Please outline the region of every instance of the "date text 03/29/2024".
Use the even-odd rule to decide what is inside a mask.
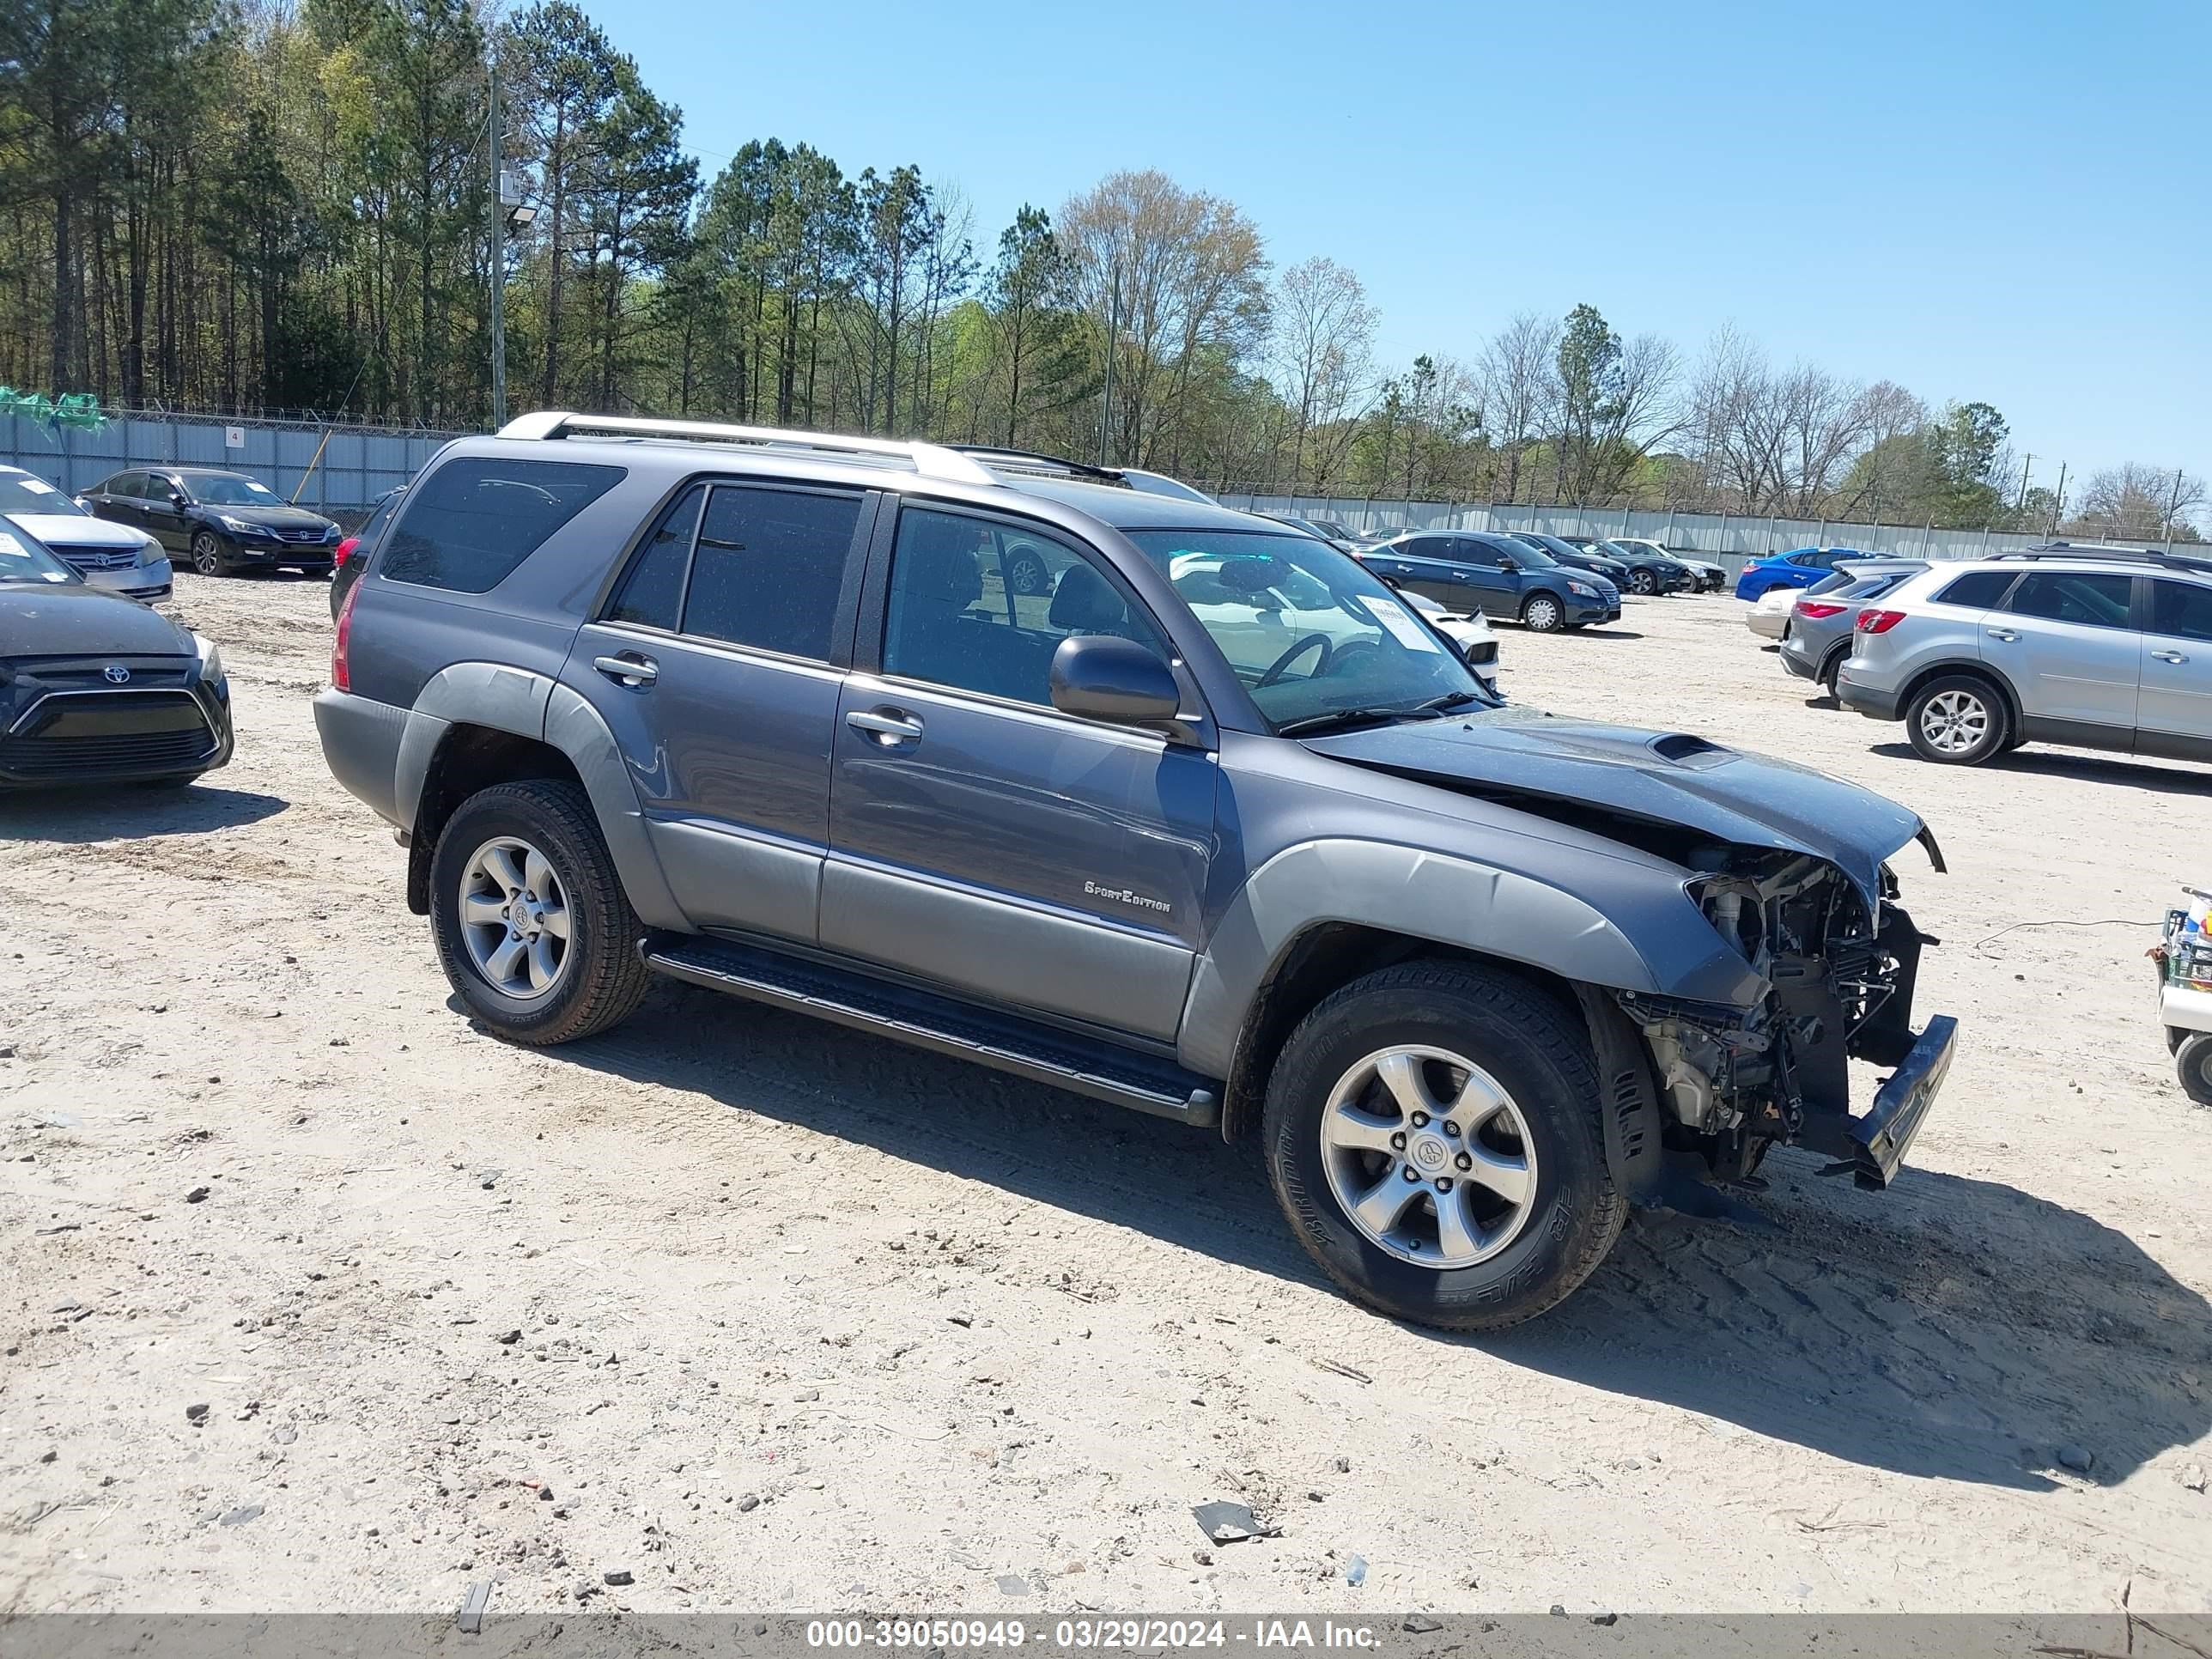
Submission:
[[[1034,1645],[1057,1649],[1129,1651],[1224,1648],[1373,1650],[1380,1644],[1372,1626],[1299,1619],[1220,1619],[1106,1618],[1058,1620],[1049,1626],[1012,1618],[810,1620],[805,1630],[807,1646],[817,1649],[962,1650],[1009,1649]]]

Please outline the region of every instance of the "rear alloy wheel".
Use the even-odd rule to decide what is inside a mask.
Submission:
[[[2181,1045],[2176,1057],[2178,1074],[2185,1091],[2194,1103],[2212,1107],[2212,1033],[2197,1033],[2189,1036]]]
[[[1630,590],[1638,596],[1649,597],[1656,594],[1658,589],[1657,579],[1650,570],[1639,568],[1630,571],[1627,580]]]
[[[1369,975],[1323,1000],[1285,1043],[1269,1080],[1263,1123],[1266,1158],[1279,1203],[1307,1253],[1352,1298],[1388,1316],[1455,1330],[1497,1329],[1539,1315],[1571,1293],[1602,1261],[1622,1228],[1626,1207],[1606,1171],[1596,1073],[1586,1032],[1571,1012],[1511,975],[1460,963],[1414,962]]]
[[[2010,725],[2008,711],[2002,697],[1988,682],[1972,676],[1942,676],[1919,690],[1909,702],[1905,714],[1908,738],[1916,751],[1925,758],[1942,764],[1979,765],[2006,749]]]
[[[1565,614],[1560,602],[1550,593],[1540,592],[1531,597],[1523,606],[1521,620],[1530,631],[1542,633],[1559,631],[1565,626]]]
[[[464,802],[440,833],[430,873],[433,933],[447,977],[471,1012],[504,1038],[536,1046],[564,1042],[605,1030],[634,1012],[650,981],[635,948],[644,930],[627,900],[587,796],[574,782],[535,780],[488,787]]]
[[[194,570],[202,576],[215,577],[227,574],[219,538],[210,531],[203,529],[195,533],[191,543],[191,558]]]

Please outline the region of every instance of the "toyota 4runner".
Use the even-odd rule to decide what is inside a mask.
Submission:
[[[1950,1063],[1954,1022],[1909,1023],[1923,935],[1899,905],[1889,856],[1931,836],[1911,812],[1838,780],[1684,736],[1559,719],[1498,703],[1447,641],[1359,562],[1288,527],[1042,457],[687,422],[540,413],[445,449],[407,495],[337,619],[331,681],[315,712],[332,772],[398,830],[408,885],[461,1001],[495,1032],[530,1045],[586,1038],[629,1016],[656,975],[808,1014],[1237,1137],[1258,1135],[1278,1199],[1302,1244],[1334,1281],[1379,1312],[1455,1329],[1495,1328],[1555,1305],[1606,1257],[1632,1200],[1683,1171],[1740,1181],[1774,1144],[1802,1144],[1876,1188],[1892,1179]],[[1863,1113],[1851,1111],[1850,1058],[1893,1070]]]

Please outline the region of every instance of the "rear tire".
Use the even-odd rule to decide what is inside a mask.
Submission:
[[[1553,594],[1540,592],[1529,597],[1522,608],[1521,621],[1532,632],[1547,633],[1561,631],[1566,625],[1563,603]]]
[[[1972,675],[1947,675],[1937,678],[1918,690],[1909,701],[1905,712],[1907,738],[1921,757],[1942,764],[1981,765],[2007,749],[2011,726],[2009,710],[2003,697],[1990,682]]]
[[[2212,1032],[2191,1034],[2181,1045],[2176,1057],[2179,1078],[2184,1090],[2191,1100],[2200,1105],[2212,1106]]]
[[[627,898],[588,798],[575,782],[532,779],[486,788],[463,802],[442,830],[431,860],[431,923],[441,961],[455,991],[476,1017],[503,1038],[529,1046],[550,1046],[598,1034],[623,1021],[636,1009],[649,987],[650,975],[635,950],[644,929]],[[479,872],[483,851],[498,843],[541,854],[552,882],[532,881],[527,896],[543,901],[548,887],[557,889],[565,937],[546,927],[547,950],[556,960],[545,990],[534,994],[501,988],[477,960],[487,935],[498,943],[499,923],[463,920],[464,904],[500,901]]]
[[[1303,1246],[1326,1274],[1357,1302],[1387,1316],[1460,1332],[1499,1329],[1546,1312],[1577,1289],[1606,1257],[1623,1227],[1627,1206],[1606,1169],[1595,1064],[1581,1021],[1539,991],[1507,973],[1456,963],[1413,962],[1370,974],[1326,998],[1300,1024],[1282,1048],[1270,1076],[1263,1121],[1266,1161],[1279,1204]]]

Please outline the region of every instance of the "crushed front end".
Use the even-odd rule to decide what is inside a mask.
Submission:
[[[1949,1069],[1957,1022],[1938,1015],[1916,1033],[1911,1023],[1920,952],[1936,940],[1921,933],[1899,905],[1895,875],[1885,864],[1871,897],[1834,864],[1814,856],[1748,848],[1721,848],[1689,890],[1708,921],[1746,958],[1766,986],[1763,996],[1746,1007],[1634,993],[1618,993],[1619,1005],[1641,1029],[1655,1066],[1665,1145],[1703,1158],[1710,1178],[1731,1182],[1751,1175],[1772,1145],[1798,1145],[1833,1158],[1832,1173],[1851,1172],[1859,1186],[1880,1190],[1893,1180]],[[1855,1058],[1893,1069],[1864,1113],[1852,1114],[1848,1061]],[[1932,839],[1920,837],[1942,869]]]

